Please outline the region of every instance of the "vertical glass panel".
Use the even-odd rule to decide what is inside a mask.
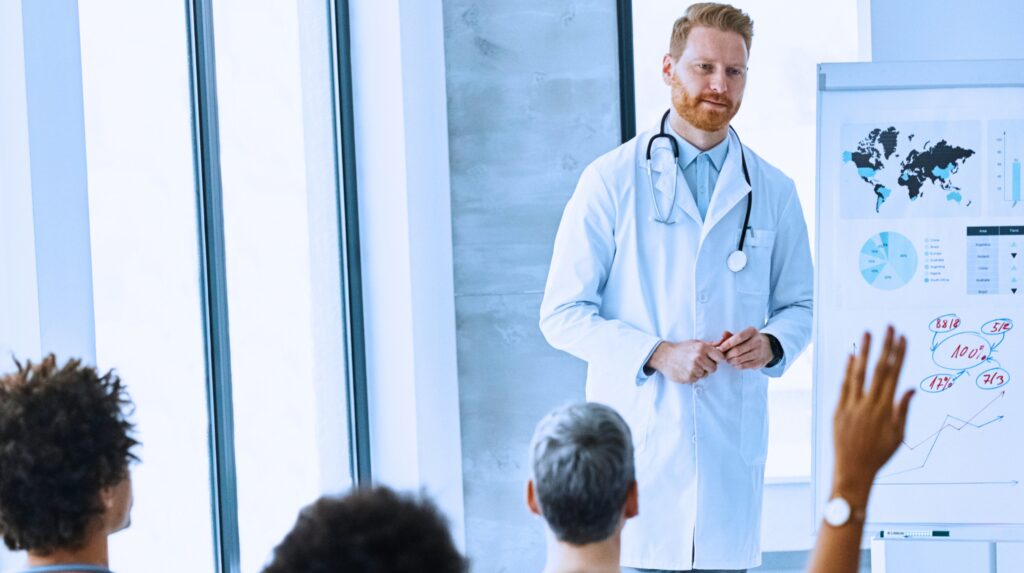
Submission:
[[[754,19],[755,32],[750,54],[748,78],[741,109],[733,122],[744,143],[795,181],[809,230],[812,249],[814,244],[816,171],[815,141],[816,131],[817,63],[858,60],[857,2],[853,0],[824,3],[811,0],[786,0],[782,2],[755,1],[739,6]],[[813,351],[810,347],[781,379],[772,381],[769,387],[770,428],[766,478],[809,480],[811,468],[811,396]],[[670,92],[661,77],[662,56],[668,51],[673,22],[685,12],[686,4],[654,2],[633,2],[633,35],[637,131],[642,132],[653,127],[670,104]]]
[[[257,571],[294,522],[299,509],[323,493],[340,491],[350,486],[341,267],[336,189],[328,3],[316,1],[265,3],[257,11],[245,0],[214,0],[214,27],[216,54],[234,412],[242,571]]]
[[[0,350],[0,372],[7,373],[16,368],[10,357],[35,360],[41,356],[41,345],[36,256],[34,242],[33,200],[30,167],[30,145],[26,80],[26,61],[21,6],[19,2],[0,2],[0,234]],[[12,552],[0,543],[0,570],[15,569],[24,565],[24,552]]]
[[[214,565],[210,504],[208,428],[193,161],[186,13],[182,0],[79,2],[94,295],[97,362],[101,368],[117,368],[135,402],[142,461],[132,469],[135,493],[132,527],[111,537],[112,570],[157,572],[212,571]]]

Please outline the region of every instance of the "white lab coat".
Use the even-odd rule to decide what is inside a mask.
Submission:
[[[588,362],[586,399],[612,406],[628,421],[634,444],[641,513],[627,523],[623,533],[622,566],[672,570],[753,568],[760,564],[760,525],[764,467],[767,445],[767,376],[780,376],[805,347],[811,336],[813,281],[807,230],[793,181],[746,148],[746,159],[753,188],[746,268],[735,274],[726,267],[727,256],[737,248],[749,187],[743,179],[739,140],[730,132],[729,150],[703,223],[681,170],[668,152],[655,153],[654,179],[663,214],[668,211],[675,168],[679,187],[669,226],[656,221],[644,154],[652,129],[592,162],[584,171],[561,219],[541,310],[540,328],[550,344]],[[777,337],[786,358],[771,369],[739,371],[724,363],[710,376],[694,385],[669,382],[659,373],[646,378],[642,368],[660,340],[700,339],[717,342],[725,330],[737,332],[750,325]]]

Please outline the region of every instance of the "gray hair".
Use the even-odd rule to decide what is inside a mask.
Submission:
[[[615,532],[629,489],[635,478],[632,440],[628,425],[614,409],[597,403],[579,403],[557,408],[538,423],[531,444],[531,464],[535,490],[542,514],[558,540],[576,545],[582,545],[607,539]]]

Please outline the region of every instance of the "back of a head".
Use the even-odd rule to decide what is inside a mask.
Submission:
[[[111,371],[104,375],[74,359],[59,367],[51,354],[39,364],[18,365],[18,371],[0,378],[0,530],[8,547],[45,555],[57,549],[77,549],[84,543],[89,526],[105,512],[100,490],[119,484],[128,477],[128,465],[135,457],[130,450],[138,443],[131,436],[134,427],[126,418],[132,406],[121,382]]]
[[[455,547],[444,518],[429,500],[399,495],[384,487],[356,490],[341,498],[324,497],[302,510],[293,529],[275,549],[273,559],[262,573],[327,573],[350,572],[373,573],[463,573],[467,570],[465,561]]]
[[[556,409],[539,422],[531,443],[531,464],[534,485],[541,512],[555,536],[561,541],[577,545],[583,545],[604,540],[615,534],[629,490],[635,479],[633,452],[630,430],[621,416],[610,407],[594,403],[580,403]]]

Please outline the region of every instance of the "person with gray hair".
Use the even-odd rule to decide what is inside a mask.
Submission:
[[[531,478],[527,485],[527,505],[532,512],[543,517],[548,525],[548,546],[545,573],[560,573],[573,571],[602,572],[619,572],[621,532],[626,520],[638,515],[638,494],[635,476],[633,446],[629,427],[620,415],[610,407],[595,403],[578,403],[555,409],[538,423],[530,447]]]

